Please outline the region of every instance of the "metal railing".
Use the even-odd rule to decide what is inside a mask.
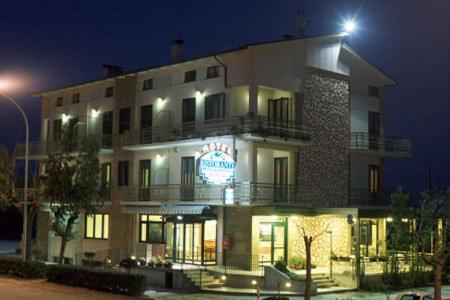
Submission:
[[[350,136],[350,148],[354,150],[366,150],[383,151],[395,153],[412,154],[413,149],[413,145],[410,139],[402,138],[396,138],[373,135],[368,133],[360,132],[353,132]]]
[[[219,252],[216,256],[217,258],[216,264],[212,265],[205,265],[206,270],[224,274],[249,275],[264,276],[264,266],[265,264],[264,259],[257,255],[243,254],[236,254]]]
[[[187,186],[176,184],[154,185],[146,187],[134,186],[118,187],[116,188],[120,195],[120,199],[124,202],[151,201],[154,202],[177,202],[184,201],[188,202],[225,203],[225,190],[231,188],[234,190],[234,202],[249,202],[254,204],[275,203],[309,203],[311,196],[305,188],[301,188],[296,185],[280,185],[261,183],[242,182],[232,185],[198,184]]]
[[[349,205],[355,205],[378,206],[389,206],[391,203],[390,196],[390,192],[384,191],[373,192],[367,189],[350,189]]]
[[[44,156],[50,154],[57,153],[62,151],[62,143],[59,141],[37,141],[29,143],[29,156]],[[103,134],[101,135],[89,135],[89,138],[93,138],[98,142],[101,149],[112,149],[112,136]],[[73,141],[73,146],[75,150],[80,149],[83,142],[86,138],[86,136],[77,136]],[[25,156],[25,144],[18,144],[16,148],[16,156],[21,157]]]
[[[288,121],[272,120],[266,117],[257,115],[247,114],[246,115],[220,119],[208,120],[202,123],[196,122],[157,127],[152,127],[126,132],[125,134],[118,136],[118,143],[123,146],[127,146],[175,141],[198,138],[203,139],[209,137],[238,134],[244,134],[248,133],[257,135],[265,138],[272,137],[287,139],[292,139],[309,141],[311,138],[311,129],[300,122],[296,121]]]

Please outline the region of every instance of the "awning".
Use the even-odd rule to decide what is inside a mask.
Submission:
[[[153,207],[149,206],[131,207],[126,207],[122,209],[122,213],[133,214],[143,214],[166,215],[201,215],[205,213],[209,210],[209,206],[201,205],[165,205],[161,206],[157,206]]]

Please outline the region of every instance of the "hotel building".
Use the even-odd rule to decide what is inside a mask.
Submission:
[[[386,137],[384,123],[384,90],[397,84],[391,77],[360,56],[346,44],[344,36],[323,36],[314,38],[290,39],[248,45],[227,51],[185,60],[182,56],[183,41],[177,39],[172,46],[172,62],[126,73],[114,66],[105,66],[105,78],[38,93],[41,100],[41,139],[30,146],[31,159],[38,160],[43,170],[49,152],[58,152],[62,126],[67,123],[76,124],[77,138],[95,136],[100,144],[101,180],[111,187],[110,197],[96,214],[83,216],[77,224],[78,237],[67,245],[66,256],[75,262],[86,252],[97,252],[97,258],[122,258],[129,255],[149,258],[159,256],[181,263],[214,266],[233,264],[244,270],[282,259],[289,263],[293,256],[305,257],[302,228],[312,235],[325,231],[313,244],[312,261],[318,268],[329,269],[331,256],[358,260],[387,253],[386,234],[389,199],[383,189],[384,158],[412,156],[412,143],[407,139]],[[37,217],[37,245],[51,261],[58,254],[60,241],[49,228],[49,211],[44,204]],[[23,145],[18,145],[16,156],[23,157]]]

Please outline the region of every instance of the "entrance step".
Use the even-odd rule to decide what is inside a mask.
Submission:
[[[218,279],[213,275],[206,271],[191,270],[183,272],[186,274],[186,275],[191,281],[194,284],[199,288],[201,289],[208,288],[219,288],[224,287],[224,283],[219,279]]]
[[[336,287],[339,287],[339,284],[333,281],[334,280],[329,277],[329,274],[323,273],[314,273],[316,274],[312,274],[312,279],[316,284],[318,289],[324,289]]]

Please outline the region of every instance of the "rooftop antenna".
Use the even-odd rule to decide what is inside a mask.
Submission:
[[[299,5],[296,13],[297,15],[297,20],[296,25],[298,33],[298,36],[301,38],[305,37],[305,33],[306,29],[309,25],[311,22],[311,20],[306,19],[305,16],[305,0],[299,0]]]

